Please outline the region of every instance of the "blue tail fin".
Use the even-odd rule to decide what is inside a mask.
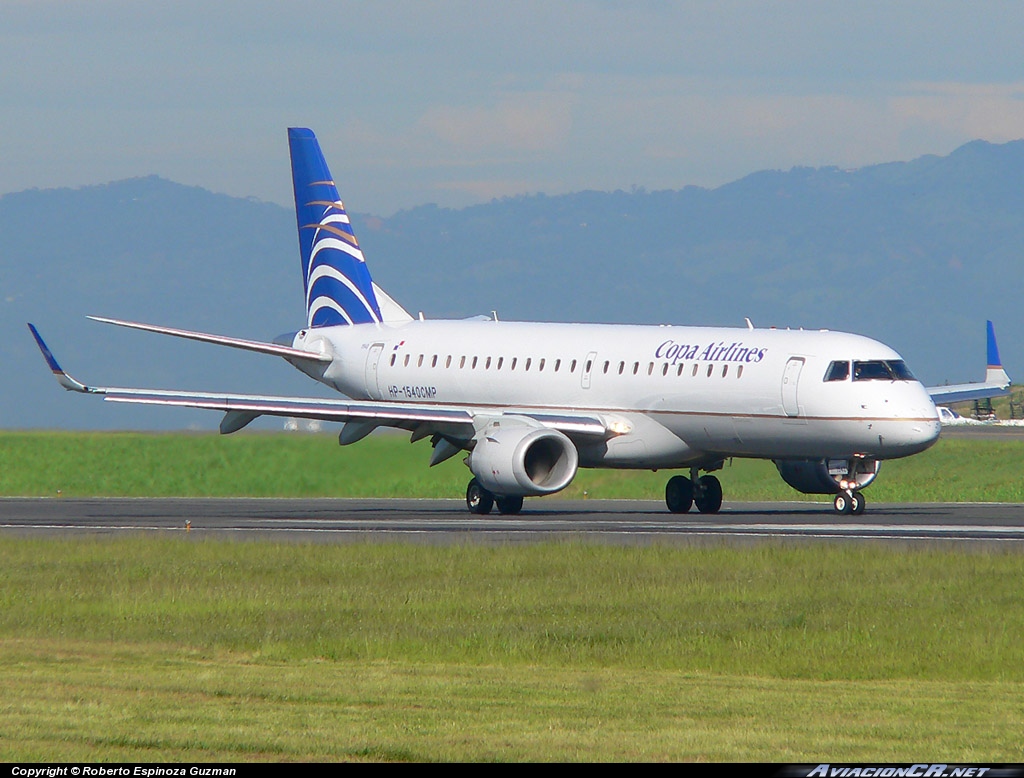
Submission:
[[[312,327],[380,322],[382,317],[370,274],[333,180],[314,133],[309,129],[289,128],[288,132],[300,250],[306,298],[307,326]]]
[[[990,319],[987,323],[987,366],[990,368],[1001,368],[1002,364],[1000,359],[992,321]]]
[[[1005,387],[1010,385],[1011,381],[1004,369],[999,355],[994,328],[992,321],[987,321],[987,360],[986,379],[985,383],[1001,385]]]

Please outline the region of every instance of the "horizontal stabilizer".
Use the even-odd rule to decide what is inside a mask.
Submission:
[[[299,360],[317,362],[330,362],[332,357],[319,353],[309,352],[282,345],[199,332],[96,316],[86,317],[97,322],[112,324],[123,327],[215,344],[250,351],[278,356],[291,360]]]

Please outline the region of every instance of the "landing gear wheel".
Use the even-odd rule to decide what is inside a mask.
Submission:
[[[500,497],[495,499],[499,513],[504,514],[517,514],[521,512],[524,500],[522,496],[516,497]]]
[[[723,498],[722,487],[716,476],[706,475],[699,479],[694,501],[700,513],[708,513],[713,514],[718,513],[721,507]]]
[[[852,515],[860,515],[864,513],[866,505],[866,500],[860,493],[854,492],[851,496],[851,511]]]
[[[491,512],[494,502],[494,498],[492,494],[481,486],[475,478],[468,483],[466,495],[466,501],[468,509],[474,514],[485,515]]]
[[[834,508],[836,513],[842,515],[848,515],[852,513],[853,509],[853,500],[849,494],[843,492],[836,495],[834,499]]]
[[[665,493],[665,501],[670,512],[677,513],[685,513],[689,511],[693,502],[693,482],[685,476],[673,476],[667,483]]]

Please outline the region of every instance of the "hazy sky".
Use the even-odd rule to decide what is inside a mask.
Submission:
[[[291,204],[285,127],[300,125],[315,129],[349,208],[384,215],[425,202],[459,206],[516,193],[721,184],[758,169],[829,165],[849,167],[949,151],[974,138],[999,142],[1024,137],[1024,2],[780,2],[552,2],[441,2],[393,0],[313,2],[0,0],[0,194],[32,187],[76,186],[153,173],[220,192]]]

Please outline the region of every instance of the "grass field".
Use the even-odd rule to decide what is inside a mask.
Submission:
[[[751,548],[617,547],[575,543],[498,547],[395,544],[301,545],[209,542],[178,535],[174,539],[0,540],[0,671],[5,689],[0,706],[0,761],[237,759],[500,760],[1024,761],[1024,611],[1020,586],[1024,556],[997,551],[770,545]]]
[[[430,449],[426,441],[411,446],[404,435],[376,434],[353,446],[340,448],[332,435],[243,434],[226,437],[209,434],[76,433],[0,433],[0,496],[101,496],[462,497],[471,474],[458,456],[434,468],[428,468]],[[1018,463],[1024,458],[1024,440],[995,441],[943,438],[931,449],[915,457],[885,462],[880,476],[866,493],[869,501],[977,501],[1024,502],[1024,484]],[[582,470],[570,487],[554,498],[633,498],[662,500],[669,472]],[[803,498],[781,480],[772,462],[735,460],[719,473],[727,500],[770,500]],[[812,496],[808,498],[826,502],[828,497]]]
[[[381,543],[317,545],[211,541],[181,534],[165,538],[151,536],[36,540],[0,536],[0,761],[364,760],[381,761],[671,760],[1024,762],[1024,555],[1014,548],[780,543],[747,547],[671,546],[613,547],[581,542],[494,546]],[[328,436],[11,433],[0,436],[0,494],[13,495],[461,496],[469,473],[457,460],[429,471],[427,447],[395,436],[378,436],[343,450]],[[945,439],[922,456],[885,464],[871,500],[1023,499],[1016,472],[1021,443]],[[667,474],[583,472],[567,496],[660,498]],[[770,463],[737,462],[721,474],[728,499],[793,498]]]

